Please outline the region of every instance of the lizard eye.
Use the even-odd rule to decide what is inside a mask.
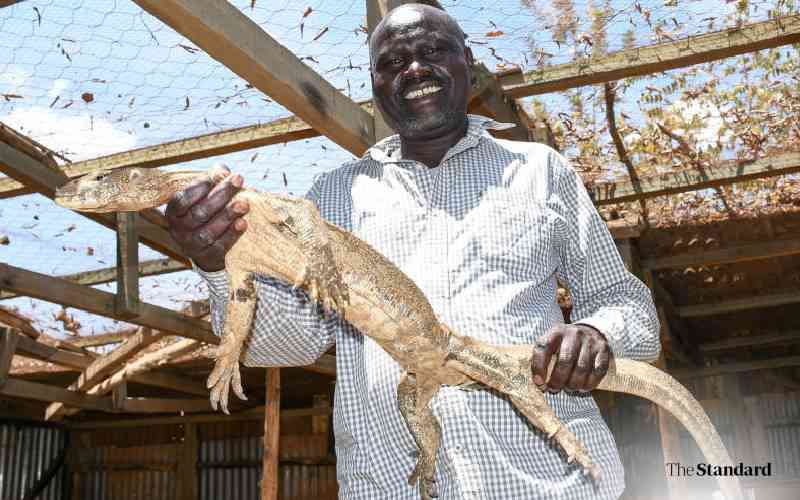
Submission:
[[[108,175],[104,173],[100,173],[102,174],[97,174],[93,179],[98,181],[103,179]]]

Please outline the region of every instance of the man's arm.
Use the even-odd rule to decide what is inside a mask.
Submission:
[[[325,317],[321,309],[305,292],[273,278],[259,276],[256,280],[257,303],[252,330],[243,354],[243,361],[246,365],[267,366],[301,366],[313,363],[333,345],[337,326],[340,321],[337,316]],[[230,189],[219,195],[220,186],[213,188],[200,186],[188,189],[182,200],[191,206],[182,210],[173,206],[173,217],[177,218],[181,214],[188,218],[196,213],[195,222],[184,222],[187,228],[195,225],[193,230],[185,232],[196,235],[192,240],[189,235],[179,235],[183,240],[194,241],[197,233],[209,235],[205,238],[212,246],[214,238],[230,238],[231,228],[236,229],[234,219],[225,230],[220,223],[215,229],[210,221],[201,226],[199,220],[212,221],[225,216],[226,208],[236,191]],[[212,327],[217,336],[222,334],[229,297],[229,282],[225,269],[206,271],[193,259],[193,267],[208,284]],[[319,196],[318,181],[305,196],[317,205]],[[221,255],[224,264],[224,254],[238,237],[229,243],[217,244],[223,249],[215,253]],[[208,255],[208,251],[192,249],[202,256]]]
[[[607,226],[596,210],[579,176],[557,152],[551,152],[550,165],[552,174],[553,192],[547,204],[558,214],[558,251],[559,265],[557,274],[569,288],[573,300],[572,325],[559,325],[545,337],[534,361],[534,372],[541,372],[549,362],[549,354],[560,350],[559,360],[548,384],[549,389],[559,390],[564,387],[582,390],[592,390],[606,372],[609,354],[617,357],[644,360],[655,360],[660,353],[659,322],[650,291],[645,285],[625,268]]]

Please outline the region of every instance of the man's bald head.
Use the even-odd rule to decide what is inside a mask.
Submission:
[[[374,30],[369,38],[370,58],[370,64],[374,65],[375,50],[379,42],[395,35],[409,31],[422,26],[438,29],[443,29],[455,36],[464,47],[465,35],[456,21],[446,11],[430,5],[419,3],[411,3],[399,6],[387,13]]]

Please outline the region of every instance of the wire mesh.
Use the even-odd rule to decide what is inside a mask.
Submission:
[[[74,161],[275,119],[289,112],[130,0],[28,0],[0,9],[0,121]],[[800,93],[795,85],[800,76],[796,45],[616,83],[616,119],[623,141],[640,176],[694,166],[692,152],[710,166],[720,159],[761,157],[798,146],[800,129],[791,119],[800,109]],[[694,35],[797,12],[796,1],[631,0],[499,0],[491,2],[443,0],[442,5],[461,24],[476,58],[494,70],[518,67],[524,72],[543,65],[563,63],[623,48]],[[304,2],[235,0],[232,4],[345,94],[357,100],[370,97],[365,1],[316,0]],[[0,201],[0,246],[0,261],[55,276],[111,266],[116,262],[114,233],[81,216],[64,210],[38,194]],[[522,100],[526,110],[549,118],[562,151],[590,183],[628,176],[609,135],[603,86],[589,86]],[[220,160],[244,175],[247,184],[260,190],[305,193],[317,173],[335,168],[352,156],[323,137],[181,164],[175,167],[203,169]],[[724,217],[728,214],[786,209],[800,188],[797,179],[789,176],[718,191],[699,192],[647,202],[653,220],[680,223]],[[206,294],[200,279],[189,272],[143,279],[142,299],[174,308]],[[20,298],[1,302],[37,319],[44,330],[61,335],[69,334],[56,319],[62,308],[32,299]],[[69,309],[86,333],[114,326],[112,322]],[[629,204],[602,210],[608,218],[641,209]],[[659,128],[658,123],[685,140],[690,150]],[[161,257],[143,246],[140,260]],[[100,287],[113,292],[113,283]]]

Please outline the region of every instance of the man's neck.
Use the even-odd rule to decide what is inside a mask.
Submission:
[[[434,168],[438,166],[449,149],[451,148],[465,136],[468,128],[468,120],[465,119],[462,126],[454,130],[434,138],[416,139],[411,139],[400,136],[401,144],[401,153],[403,159],[417,161],[424,164],[430,168]]]

